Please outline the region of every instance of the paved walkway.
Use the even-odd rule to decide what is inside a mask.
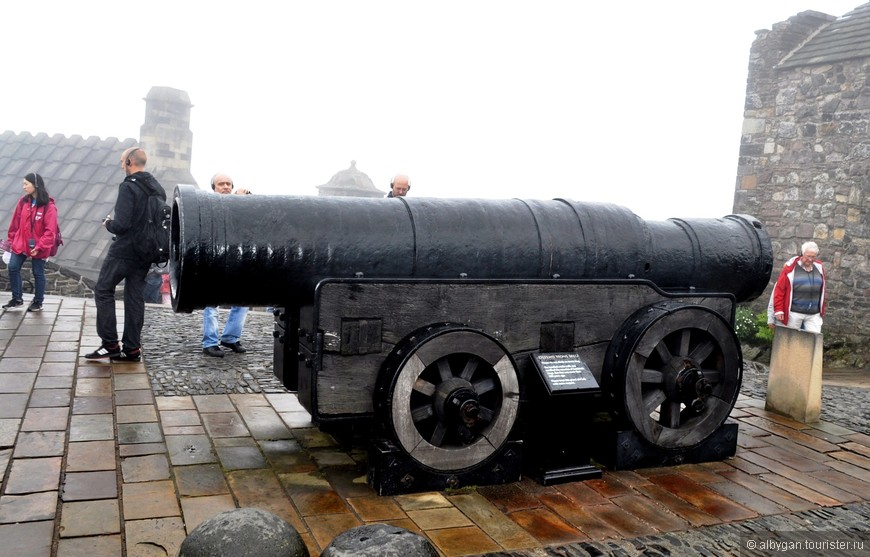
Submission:
[[[863,549],[848,548],[842,555],[870,555],[870,433],[857,410],[870,398],[864,376],[823,390],[843,389],[832,421],[825,399],[821,423],[808,426],[766,412],[757,377],[747,373],[747,387],[731,415],[740,425],[738,456],[723,462],[605,473],[601,479],[544,487],[528,479],[508,485],[380,498],[366,485],[363,448],[343,445],[313,427],[295,397],[270,381],[271,328],[269,315],[253,316],[249,325],[251,353],[218,360],[202,356],[198,348],[199,314],[177,315],[159,307],[149,307],[145,363],[115,365],[87,362],[80,355],[97,346],[93,300],[49,298],[42,313],[4,312],[0,318],[0,557],[119,557],[175,556],[182,539],[201,521],[223,510],[256,505],[283,517],[299,531],[314,556],[340,532],[367,522],[386,522],[425,534],[444,556],[481,555],[523,556],[638,555],[780,555],[777,549],[746,550],[747,544],[774,541],[864,542]],[[835,553],[819,550],[793,555],[826,555]]]

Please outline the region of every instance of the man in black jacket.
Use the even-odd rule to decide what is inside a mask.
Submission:
[[[134,248],[139,239],[146,217],[148,196],[157,195],[165,202],[166,195],[161,185],[150,173],[143,171],[148,157],[142,148],[132,147],[125,150],[120,161],[127,177],[120,185],[113,218],[110,214],[103,222],[106,229],[115,236],[104,261],[95,288],[95,301],[97,312],[97,332],[102,342],[101,346],[93,352],[86,354],[87,359],[110,359],[116,361],[139,361],[141,357],[141,332],[144,322],[144,296],[145,280],[152,261],[143,261]],[[121,280],[125,280],[124,295],[124,329],[120,344],[118,340],[115,306],[115,289]]]

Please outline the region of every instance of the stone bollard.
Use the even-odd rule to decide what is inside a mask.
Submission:
[[[427,539],[422,536],[400,527],[395,527],[384,524],[369,524],[350,529],[336,536],[329,545],[325,548],[320,557],[438,557],[438,552]]]
[[[785,327],[778,326],[775,331],[772,349],[765,409],[790,417],[802,423],[813,423],[819,420],[821,405],[823,335]]]
[[[309,557],[309,552],[298,532],[288,523],[273,513],[254,508],[243,508],[222,512],[202,522],[184,539],[176,557]]]

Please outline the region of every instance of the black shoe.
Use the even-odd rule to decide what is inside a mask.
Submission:
[[[9,301],[9,302],[2,306],[2,309],[6,310],[11,309],[13,309],[23,305],[23,300],[14,298]]]
[[[217,357],[221,358],[225,356],[223,352],[218,346],[211,346],[203,349],[203,353],[208,356]]]
[[[114,344],[102,344],[101,347],[94,351],[85,355],[85,358],[91,360],[97,360],[117,357],[121,355],[122,351],[119,343],[115,342]]]
[[[221,341],[220,343],[222,346],[230,348],[233,352],[238,353],[246,353],[247,349],[243,347],[239,341],[232,343]]]
[[[32,301],[30,305],[28,307],[26,311],[29,312],[37,312],[42,311],[43,308],[42,303],[39,303],[35,301]]]
[[[121,351],[120,355],[110,357],[111,361],[116,362],[139,362],[141,359],[141,349],[135,349],[130,351],[124,350]]]

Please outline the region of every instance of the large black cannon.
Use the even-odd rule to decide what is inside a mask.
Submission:
[[[173,200],[170,282],[174,309],[185,312],[211,305],[277,306],[275,370],[320,426],[375,421],[387,447],[373,460],[387,467],[403,461],[403,483],[380,491],[507,481],[517,466],[523,442],[577,446],[591,441],[586,423],[548,423],[548,410],[560,406],[558,396],[586,391],[588,406],[603,409],[611,416],[609,431],[639,448],[609,459],[617,467],[710,458],[711,439],[720,434],[739,392],[743,360],[733,329],[735,303],[756,298],[767,286],[773,262],[769,240],[761,224],[750,216],[646,222],[621,206],[560,200],[398,199],[268,196],[219,196],[180,185]],[[555,355],[577,362],[593,376],[588,384],[602,389],[553,386],[540,356]],[[591,415],[569,409],[553,417],[554,421],[592,420]],[[556,440],[540,432],[541,427],[560,432]]]

